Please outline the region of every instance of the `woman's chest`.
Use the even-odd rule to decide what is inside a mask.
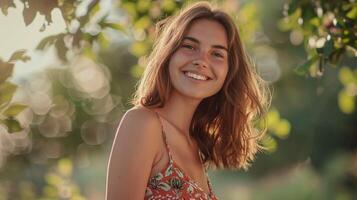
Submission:
[[[175,164],[185,175],[201,186],[203,190],[208,191],[209,189],[207,182],[206,174],[201,161],[199,157],[197,145],[196,147],[190,147],[183,142],[181,138],[171,138],[171,142],[169,142],[169,146],[172,159]],[[160,155],[152,168],[150,177],[154,176],[158,173],[163,171],[168,165],[170,161],[170,157],[169,156],[166,148],[162,148],[160,151]]]

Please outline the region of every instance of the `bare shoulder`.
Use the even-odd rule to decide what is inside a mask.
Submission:
[[[134,107],[127,111],[122,118],[119,126],[117,132],[117,137],[130,137],[134,142],[139,140],[148,142],[152,145],[158,145],[161,137],[161,125],[159,120],[155,112],[143,107]]]
[[[157,130],[160,130],[161,126],[158,117],[157,117],[155,112],[143,107],[134,107],[130,109],[124,114],[124,115],[121,121],[121,123],[125,123],[133,127],[142,128],[140,129],[149,128],[151,129],[146,129],[146,131],[153,132],[157,132]]]
[[[147,108],[141,107],[133,107],[126,112],[124,116],[130,116],[135,117],[140,120],[142,120],[146,122],[151,122],[153,123],[158,122],[157,117],[154,111]]]
[[[154,161],[158,156],[160,151],[161,129],[161,124],[154,111],[139,107],[135,107],[127,111],[122,118],[117,131],[113,144],[108,164],[107,183],[107,200],[122,199],[143,199],[145,190]]]

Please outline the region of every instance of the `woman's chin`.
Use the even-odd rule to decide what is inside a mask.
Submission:
[[[187,98],[195,100],[203,100],[203,99],[213,95],[214,94],[203,93],[205,92],[199,91],[201,92],[193,91],[178,91],[178,93]]]

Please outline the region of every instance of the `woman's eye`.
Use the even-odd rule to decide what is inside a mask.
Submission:
[[[191,45],[185,44],[183,45],[182,46],[182,47],[187,48],[193,50],[195,48]]]
[[[215,56],[221,58],[223,58],[223,55],[219,53],[216,52],[212,54]]]

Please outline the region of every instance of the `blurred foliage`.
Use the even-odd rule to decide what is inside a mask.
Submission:
[[[338,103],[341,110],[343,112],[347,114],[350,114],[355,111],[355,107],[356,103],[355,104],[357,92],[357,69],[352,69],[348,67],[341,67],[339,71],[339,79],[340,81],[343,85],[343,89],[339,92],[338,99]]]
[[[27,106],[17,103],[11,102],[13,96],[16,91],[17,85],[14,84],[6,80],[13,74],[14,62],[20,60],[25,62],[30,58],[25,55],[25,50],[20,50],[13,53],[9,60],[5,62],[0,57],[0,123],[6,126],[9,133],[17,132],[23,130],[20,124],[16,118],[15,119],[16,115],[23,111]]]
[[[104,29],[108,28],[120,31],[124,31],[122,24],[112,22],[107,19],[108,13],[105,14],[98,17],[98,13],[101,9],[99,0],[85,1],[80,1],[72,0],[68,1],[60,0],[56,1],[50,0],[42,1],[44,0],[20,0],[24,5],[23,16],[26,26],[32,23],[38,13],[46,18],[40,31],[44,31],[48,25],[52,24],[52,19],[51,14],[54,9],[59,9],[66,24],[66,32],[55,35],[48,36],[41,41],[37,47],[38,50],[43,50],[52,45],[55,45],[58,57],[64,61],[68,59],[67,55],[68,51],[73,51],[79,49],[87,48],[91,49],[92,44],[99,41],[103,43],[106,37]],[[1,2],[0,6],[4,15],[7,15],[7,10],[11,7],[15,7],[14,1],[9,0]],[[85,13],[76,12],[79,7],[85,7],[86,11]]]
[[[291,31],[290,37],[292,43],[299,44],[301,40],[297,38],[303,37],[304,46],[308,58],[306,62],[295,69],[298,74],[303,75],[309,74],[313,77],[318,77],[322,76],[327,64],[335,67],[342,66],[348,60],[357,59],[357,3],[353,0],[329,1],[318,0],[312,1],[305,0],[301,1],[293,0],[289,3],[285,4],[283,13],[285,17],[279,22],[280,29],[284,31]],[[349,64],[340,69],[339,76],[340,81],[344,84],[344,89],[338,94],[338,105],[343,113],[350,114],[354,111],[357,92],[356,82],[349,79],[354,76],[353,70],[357,66]],[[348,78],[348,83],[345,82]]]
[[[22,178],[16,182],[4,181],[0,183],[0,188],[4,188],[6,190],[0,192],[1,196],[0,199],[12,199],[41,200],[56,199],[79,200],[85,200],[86,198],[82,195],[79,187],[73,180],[73,164],[71,160],[67,158],[61,158],[54,166],[49,168],[45,170],[44,177],[45,181],[42,187],[38,182],[31,182],[27,179]],[[41,188],[41,191],[37,191],[37,188]]]
[[[271,108],[267,114],[266,119],[266,123],[267,129],[269,134],[264,136],[261,141],[263,145],[268,151],[268,152],[272,153],[276,151],[278,147],[278,144],[276,139],[283,139],[287,138],[289,134],[291,129],[291,125],[289,121],[280,117],[280,114],[276,108]],[[264,120],[260,121],[259,127],[263,128],[264,126]]]
[[[356,186],[356,182],[351,180],[356,179],[357,175],[355,170],[356,166],[356,154],[337,154],[328,162],[322,172],[318,173],[307,163],[295,168],[287,169],[282,173],[277,176],[281,176],[279,182],[273,177],[267,177],[257,184],[255,192],[251,194],[253,200],[266,199],[288,199],[292,200],[311,199],[324,199],[328,200],[333,199],[341,199],[351,200],[357,196]]]
[[[177,11],[182,7],[184,1],[164,0],[160,1],[130,0],[123,0],[120,4],[120,8],[127,14],[129,19],[129,23],[126,27],[130,32],[133,37],[133,41],[130,45],[129,49],[132,54],[138,58],[138,63],[131,68],[131,74],[135,77],[139,78],[144,71],[145,63],[145,58],[149,53],[154,42],[155,36],[155,23],[164,18],[173,14]]]
[[[318,0],[314,1],[292,1],[288,4],[285,5],[284,13],[285,17],[279,24],[282,30],[298,30],[303,34],[305,45],[309,58],[308,62],[298,68],[297,67],[297,72],[303,74],[307,73],[311,69],[313,65],[317,63],[318,67],[313,70],[311,75],[322,75],[326,63],[336,64],[341,60],[341,56],[345,53],[352,53],[349,55],[356,57],[357,55],[357,37],[356,33],[357,27],[357,4],[353,1],[348,0],[336,1],[323,1]]]
[[[43,200],[48,199],[54,199],[58,198],[63,199],[78,200],[82,200],[87,199],[80,193],[80,189],[77,184],[74,183],[72,179],[73,169],[73,165],[71,160],[67,158],[64,158],[59,160],[57,164],[54,168],[49,170],[49,171],[45,176],[47,186],[43,187],[42,195],[39,199]]]
[[[28,80],[17,92],[17,85],[4,81],[12,75],[15,60],[28,60],[23,51],[15,52],[8,62],[0,61],[1,82],[0,89],[1,111],[0,116],[1,122],[7,125],[7,130],[0,129],[0,167],[1,171],[0,192],[1,199],[86,199],[80,192],[79,187],[72,182],[72,160],[76,160],[83,165],[89,165],[88,161],[89,145],[97,146],[96,150],[108,149],[109,144],[107,140],[112,136],[122,113],[119,96],[111,94],[111,77],[109,69],[97,60],[96,45],[105,50],[105,44],[109,44],[105,30],[110,29],[121,32],[125,31],[119,22],[112,22],[107,20],[108,10],[104,14],[99,1],[40,1],[31,0],[22,2],[24,5],[23,15],[26,26],[31,24],[37,14],[44,15],[45,20],[40,31],[44,31],[47,25],[52,23],[51,13],[55,9],[59,9],[66,24],[66,31],[59,34],[46,37],[37,45],[37,50],[46,51],[49,47],[54,46],[57,52],[57,56],[62,60],[62,69],[50,69],[34,75],[36,78]],[[14,1],[1,1],[0,6],[4,15],[7,15],[8,8],[15,7]],[[19,171],[27,168],[33,169],[30,173],[21,178],[17,177]],[[21,104],[9,103],[16,91],[19,95]],[[19,120],[13,118],[25,108],[23,104],[30,108],[26,112],[20,113]],[[86,8],[84,13],[77,12],[79,7]],[[16,136],[11,136],[6,132],[17,132]],[[67,157],[71,157],[71,160],[62,160]],[[65,175],[63,169],[69,169]],[[58,167],[55,166],[58,159]],[[108,144],[103,144],[106,140]],[[22,192],[17,194],[17,190]]]
[[[17,90],[21,97],[19,102],[11,102],[17,86],[9,81],[16,60],[26,61],[28,58],[23,50],[14,53],[8,61],[0,61],[0,121],[12,120],[5,133],[16,132],[16,134],[3,134],[0,125],[0,198],[9,199],[90,199],[91,192],[99,191],[104,182],[91,174],[86,174],[87,179],[80,181],[74,172],[88,171],[91,166],[98,168],[98,160],[90,158],[94,153],[103,154],[107,157],[116,127],[124,111],[130,107],[127,103],[145,66],[145,58],[151,50],[154,39],[156,22],[177,12],[187,1],[163,0],[153,1],[137,0],[133,1],[125,0],[112,2],[110,9],[105,9],[100,0],[79,1],[21,0],[24,5],[23,16],[26,25],[30,25],[38,14],[46,16],[40,31],[44,31],[52,22],[51,12],[56,8],[60,11],[66,24],[65,32],[44,38],[36,48],[41,51],[45,51],[54,46],[61,61],[60,67],[35,74]],[[285,48],[277,47],[265,34],[263,20],[277,21],[270,12],[266,17],[263,11],[269,12],[273,3],[268,5],[255,1],[244,1],[226,0],[217,2],[234,18],[242,38],[249,52],[256,61],[258,71],[266,81],[273,83],[283,75],[282,80],[276,83],[277,91],[274,95],[273,107],[266,116],[268,133],[261,142],[275,156],[263,157],[252,170],[251,174],[269,173],[278,166],[282,167],[298,163],[312,154],[312,167],[322,165],[333,166],[329,170],[321,169],[318,173],[307,167],[291,176],[290,181],[274,184],[277,178],[264,177],[269,182],[261,187],[251,186],[252,194],[245,199],[279,199],[283,196],[288,199],[293,195],[297,199],[319,199],[324,192],[338,192],[323,197],[338,199],[350,199],[353,194],[350,185],[355,186],[356,182],[355,171],[349,169],[356,165],[354,157],[347,157],[349,165],[343,165],[344,159],[330,161],[330,153],[336,148],[347,147],[352,149],[356,136],[350,135],[354,118],[341,118],[327,101],[331,95],[336,95],[335,86],[316,93],[324,95],[323,101],[314,93],[316,84],[310,80],[302,80],[282,73],[278,61],[290,64],[290,56],[280,56],[282,51],[289,52]],[[324,85],[337,75],[343,87],[338,96],[338,103],[342,111],[353,116],[355,108],[357,73],[352,62],[344,62],[348,56],[356,56],[355,23],[349,19],[355,19],[355,3],[351,1],[291,1],[290,6],[285,6],[285,18],[279,22],[280,30],[291,30],[289,38],[294,45],[304,42],[305,49],[310,59],[295,70],[300,74],[321,75],[326,64],[344,63],[337,73],[325,74]],[[0,7],[3,14],[8,15],[8,9],[15,6],[13,0],[0,1]],[[102,160],[101,171],[95,171],[102,179],[105,173],[106,158]],[[96,186],[91,189],[83,189],[90,182],[95,182]],[[312,126],[316,118],[325,125]],[[330,115],[320,114],[327,106]],[[330,116],[337,116],[334,120],[328,121]],[[318,138],[314,143],[310,141],[312,137]],[[237,194],[233,199],[241,198],[241,194]],[[97,199],[101,199],[103,194],[97,194]],[[121,37],[120,43],[113,40]],[[353,121],[345,125],[342,121]],[[272,184],[268,190],[263,189]],[[340,137],[346,140],[336,139]]]

